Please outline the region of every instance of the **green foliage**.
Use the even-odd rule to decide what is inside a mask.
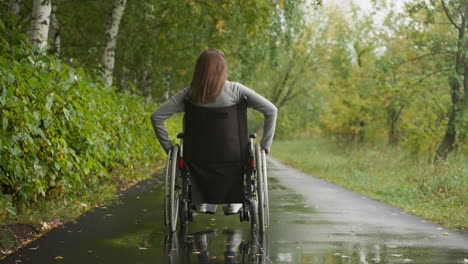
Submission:
[[[216,48],[224,51],[228,60],[230,78],[238,80],[252,79],[256,64],[264,52],[258,46],[269,39],[268,27],[272,20],[279,20],[277,1],[270,0],[248,1],[199,1],[185,0],[183,1],[128,1],[119,30],[119,36],[116,51],[116,62],[114,75],[120,90],[130,91],[132,87],[136,87],[135,91],[145,96],[163,100],[165,96],[173,94],[187,85],[190,81],[195,60],[201,51],[207,48]],[[101,14],[108,14],[113,1],[105,0],[84,5],[80,2],[68,1],[59,4],[59,20],[63,26],[62,34],[63,46],[62,56],[65,60],[72,59],[77,61],[86,68],[98,68],[104,35],[107,16]],[[292,3],[287,6],[294,6],[298,4]]]
[[[47,56],[34,47],[29,47],[25,36],[16,33],[13,38],[1,40],[0,75],[0,178],[0,206],[2,213],[0,220],[9,214],[14,215],[16,208],[23,208],[42,199],[65,199],[71,196],[82,196],[97,186],[104,184],[110,185],[138,179],[134,169],[163,158],[165,154],[157,146],[149,120],[150,112],[156,108],[139,96],[117,93],[113,87],[108,87],[79,68],[73,68],[53,57]]]
[[[468,157],[463,154],[449,156],[448,161],[438,164],[428,164],[426,159],[431,159],[431,156],[422,156],[418,158],[410,158],[405,152],[398,148],[377,146],[368,144],[338,144],[329,141],[315,138],[313,139],[276,141],[273,147],[273,155],[283,161],[293,165],[301,170],[331,181],[340,185],[362,193],[376,199],[393,205],[400,208],[451,228],[464,229],[468,227],[466,203],[468,197],[466,191],[468,180]]]

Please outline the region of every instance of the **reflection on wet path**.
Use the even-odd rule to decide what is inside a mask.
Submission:
[[[221,239],[217,238],[218,235],[216,230],[210,230],[189,234],[180,231],[179,233],[169,234],[166,236],[165,251],[166,257],[164,263],[256,263],[267,263],[268,257],[265,236],[260,237],[254,233],[238,230],[231,230],[227,229],[222,231]],[[244,237],[247,233],[248,237]]]
[[[0,263],[113,263],[242,263],[316,263],[321,264],[358,263],[463,263],[468,256],[468,240],[466,236],[429,223],[406,212],[377,202],[324,181],[288,168],[270,159],[270,227],[263,238],[251,233],[249,223],[241,223],[238,216],[224,216],[220,210],[214,215],[198,214],[185,231],[169,235],[163,225],[163,192],[159,178],[145,181],[132,188],[120,197],[119,203],[89,212],[75,221],[58,227]]]

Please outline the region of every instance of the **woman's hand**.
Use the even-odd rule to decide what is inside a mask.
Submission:
[[[267,149],[262,149],[264,150],[266,155],[269,155],[269,150]]]

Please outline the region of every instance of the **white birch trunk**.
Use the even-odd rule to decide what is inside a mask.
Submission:
[[[120,22],[124,12],[126,3],[126,0],[114,0],[110,16],[107,23],[107,27],[105,37],[105,42],[104,51],[102,59],[102,63],[103,67],[105,80],[107,85],[112,85],[113,79],[113,72],[115,61],[115,55],[116,43]]]
[[[163,78],[163,100],[165,101],[169,99],[170,97],[170,76],[166,75]]]
[[[49,38],[50,39],[52,40],[50,52],[52,54],[60,54],[61,45],[60,28],[59,22],[57,16],[57,5],[56,1],[52,0],[52,9],[50,17],[50,21]]]
[[[9,12],[17,17],[19,17],[21,9],[22,4],[22,0],[9,0]]]
[[[30,38],[32,42],[37,44],[40,48],[44,48],[47,43],[47,39],[48,35],[51,10],[52,9],[51,0],[33,0],[32,20],[31,25],[31,33]]]

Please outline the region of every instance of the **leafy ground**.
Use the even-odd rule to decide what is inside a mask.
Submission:
[[[302,171],[309,173],[369,196],[374,199],[387,203],[448,227],[466,232],[468,227],[467,208],[468,195],[466,191],[468,186],[468,157],[459,152],[457,157],[451,157],[445,162],[433,165],[427,157],[414,157],[396,148],[386,148],[367,145],[344,145],[332,143],[317,139],[309,139],[305,140],[285,140],[275,142],[273,155],[284,162],[297,168]]]

